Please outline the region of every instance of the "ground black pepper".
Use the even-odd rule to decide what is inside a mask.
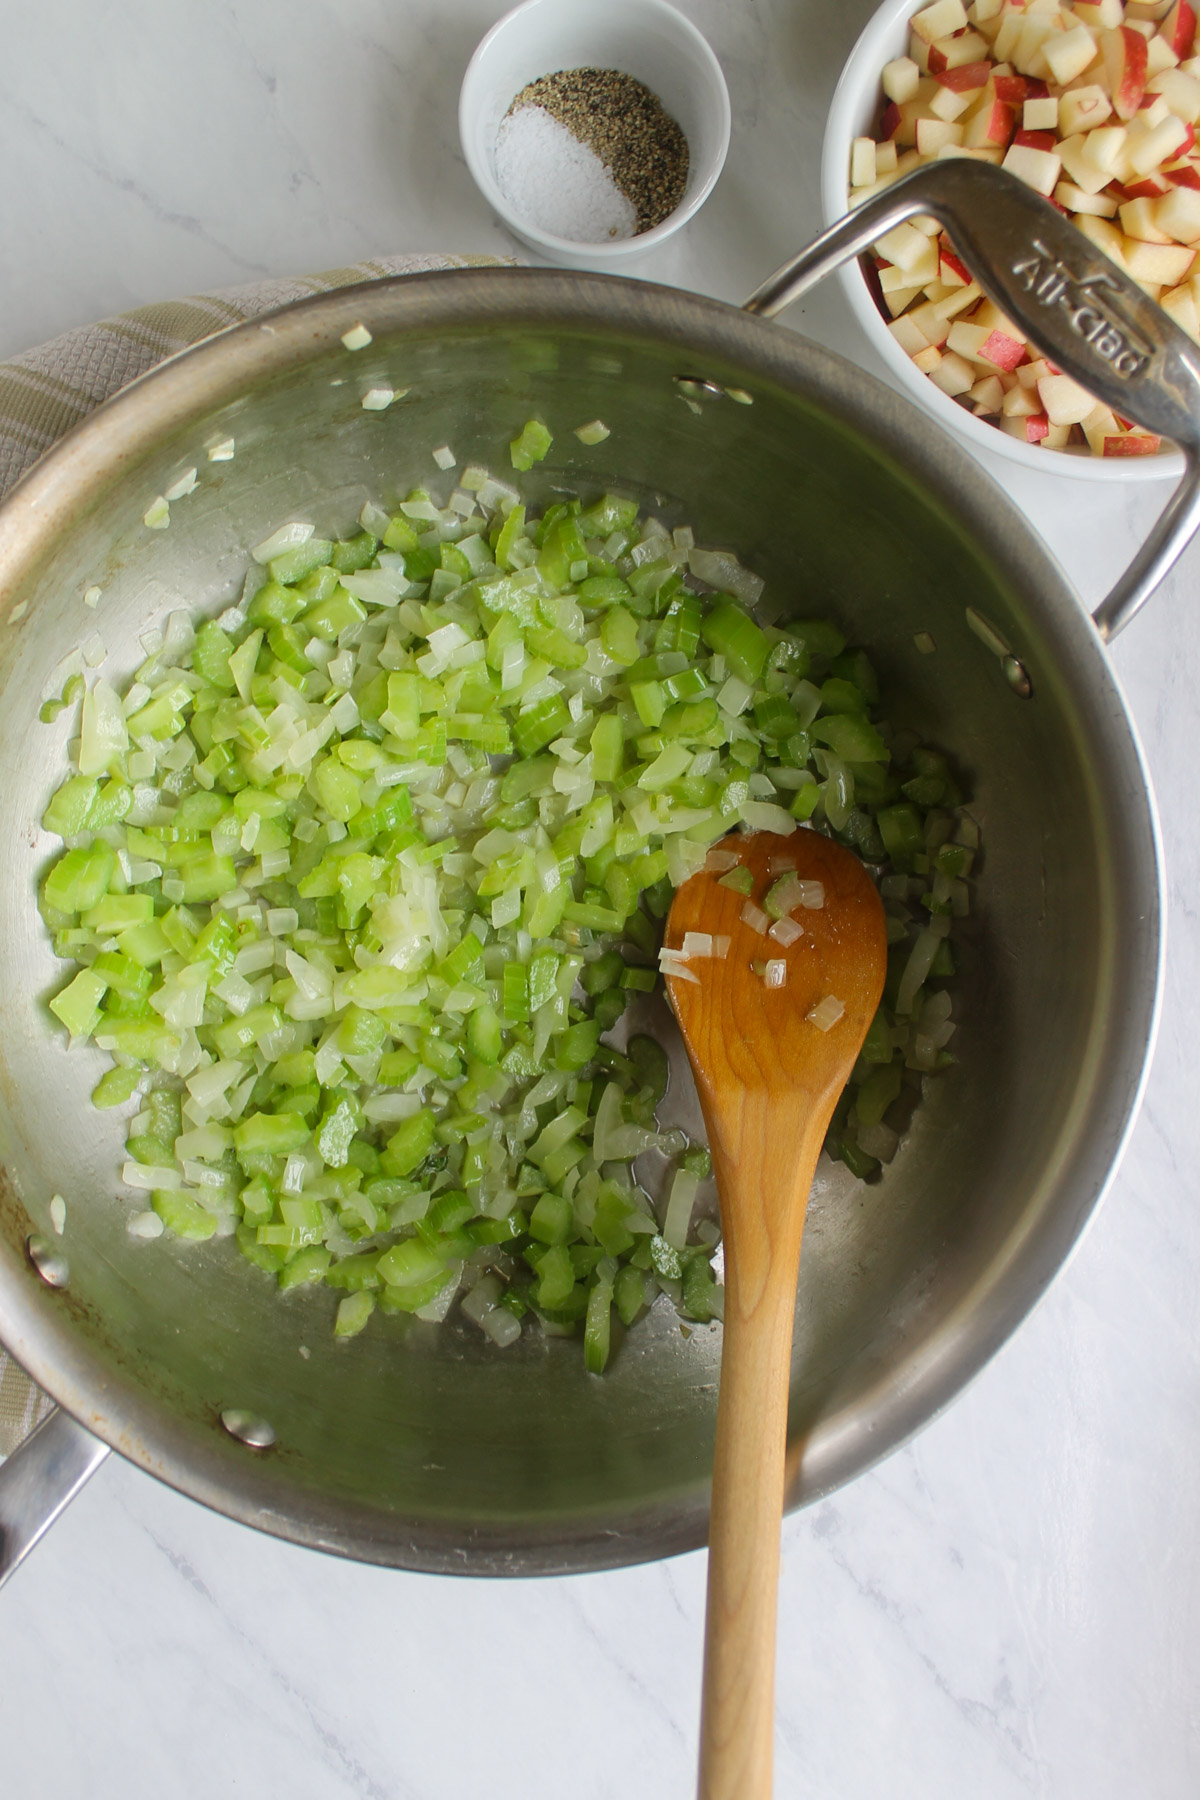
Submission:
[[[510,114],[528,106],[539,106],[594,152],[637,213],[637,234],[651,229],[667,218],[683,199],[689,164],[688,144],[683,131],[648,87],[623,71],[580,67],[542,76],[518,92],[509,109]]]

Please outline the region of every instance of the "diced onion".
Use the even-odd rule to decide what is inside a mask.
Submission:
[[[823,997],[806,1015],[806,1019],[824,1033],[828,1031],[843,1017],[845,1011],[844,1003],[834,995]]]

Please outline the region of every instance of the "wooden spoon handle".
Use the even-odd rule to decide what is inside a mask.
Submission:
[[[795,1159],[764,1156],[758,1167],[719,1171],[721,1192],[753,1180],[759,1189],[761,1232],[742,1233],[733,1256],[727,1243],[725,1317],[712,1494],[698,1800],[770,1800],[772,1784],[777,1593],[791,1351],[803,1208],[816,1163],[819,1137],[809,1158],[807,1143]]]

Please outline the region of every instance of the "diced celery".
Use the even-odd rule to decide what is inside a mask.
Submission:
[[[193,667],[212,686],[223,692],[232,692],[236,686],[229,667],[229,659],[235,647],[233,642],[215,623],[208,621],[197,630],[193,654]]]
[[[75,774],[62,783],[52,797],[41,820],[43,828],[62,837],[75,836],[84,829],[93,802],[99,792],[99,783],[95,779]]]
[[[92,1103],[99,1109],[105,1109],[126,1103],[136,1092],[144,1073],[138,1068],[118,1065],[106,1071],[91,1094]]]
[[[249,1154],[285,1155],[304,1146],[308,1142],[310,1134],[304,1119],[296,1113],[267,1114],[257,1111],[237,1127],[232,1138],[239,1157]]]
[[[331,1252],[321,1245],[312,1245],[297,1252],[280,1271],[278,1285],[282,1291],[298,1286],[322,1283],[331,1264]]]
[[[380,1256],[377,1267],[379,1275],[391,1286],[408,1287],[426,1282],[442,1273],[444,1266],[443,1257],[418,1236],[400,1242]]]
[[[95,906],[107,892],[116,866],[116,857],[107,843],[99,841],[86,846],[67,851],[59,860],[46,878],[44,890],[47,904],[64,914],[85,913]]]
[[[637,632],[637,622],[624,605],[612,605],[605,613],[601,625],[601,641],[605,653],[621,666],[629,667],[637,661],[640,653]]]
[[[561,1307],[571,1294],[575,1285],[575,1275],[569,1252],[566,1246],[560,1243],[549,1247],[539,1260],[537,1267],[538,1278],[537,1299],[539,1306],[552,1310]]]
[[[573,1210],[569,1201],[555,1194],[546,1193],[539,1198],[529,1217],[529,1232],[536,1240],[548,1246],[565,1243],[573,1230]]]
[[[376,1295],[365,1289],[346,1296],[338,1305],[334,1330],[336,1336],[344,1338],[356,1335],[364,1329],[376,1305]]]
[[[878,732],[863,717],[844,712],[817,719],[812,728],[812,737],[829,746],[837,756],[847,761],[864,762],[887,759],[887,749]]]
[[[401,1176],[408,1176],[424,1162],[434,1144],[436,1125],[433,1113],[426,1107],[401,1123],[397,1130],[388,1140],[385,1163],[390,1173]]]
[[[725,658],[728,667],[745,681],[756,682],[765,668],[771,646],[764,633],[742,609],[730,601],[722,601],[704,618],[701,627],[703,641]]]
[[[95,1028],[101,1018],[100,1003],[106,990],[104,979],[88,968],[80,972],[68,985],[49,1001],[50,1009],[67,1028],[73,1039],[87,1037]]]
[[[517,715],[512,727],[512,736],[517,753],[523,757],[531,756],[551,742],[569,726],[570,716],[565,705],[559,696],[555,695],[536,702]]]
[[[217,1225],[216,1215],[177,1189],[165,1189],[153,1192],[151,1203],[153,1209],[163,1221],[166,1230],[185,1240],[206,1240],[214,1235]]]
[[[276,582],[289,585],[294,584],[328,562],[335,548],[331,542],[314,536],[292,549],[284,551],[269,562],[268,568],[271,579]]]
[[[550,433],[544,424],[534,418],[525,423],[520,433],[510,444],[510,454],[513,469],[526,472],[534,463],[544,459],[553,441]]]

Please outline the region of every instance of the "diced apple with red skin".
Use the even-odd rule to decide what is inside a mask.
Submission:
[[[1161,229],[1156,219],[1156,201],[1145,198],[1135,198],[1124,203],[1119,210],[1121,227],[1128,237],[1155,244],[1170,244],[1173,240],[1170,235]]]
[[[907,313],[889,322],[887,329],[907,355],[914,357],[922,351],[930,347],[927,341]]]
[[[958,93],[972,93],[983,88],[990,77],[991,65],[988,61],[974,61],[947,68],[942,71],[935,71],[935,78],[940,86]]]
[[[1075,220],[1077,229],[1120,267],[1124,267],[1124,245],[1128,241],[1117,225],[1108,220],[1084,215]]]
[[[929,73],[935,76],[986,59],[989,47],[986,39],[971,31],[945,37],[936,41],[930,46],[928,62]]]
[[[1133,278],[1142,282],[1173,286],[1183,281],[1188,274],[1195,259],[1193,247],[1142,242],[1127,236],[1122,247],[1124,267]]]
[[[980,354],[988,362],[1005,371],[1011,371],[1016,367],[1025,355],[1025,344],[997,329],[993,329],[982,346]]]
[[[1185,284],[1172,289],[1161,295],[1159,303],[1177,325],[1195,340],[1200,340],[1200,312],[1197,308],[1195,296],[1190,286]]]
[[[1082,423],[1082,429],[1093,454],[1102,456],[1105,437],[1117,435],[1120,429],[1113,413],[1102,403],[1097,402],[1088,416]]]
[[[999,99],[995,99],[974,113],[966,123],[963,142],[966,147],[979,148],[1008,146],[1015,127],[1016,114],[1014,107]]]
[[[970,391],[970,398],[977,412],[988,414],[1000,414],[1004,396],[1004,389],[999,376],[985,376],[976,382]]]
[[[1134,181],[1122,184],[1114,181],[1110,185],[1107,192],[1115,196],[1119,201],[1144,199],[1153,200],[1164,196],[1171,191],[1173,185],[1168,177],[1160,171],[1155,171],[1149,175]]]
[[[1197,15],[1192,5],[1186,0],[1175,0],[1159,29],[1159,34],[1180,59],[1191,56],[1196,35]]]
[[[997,330],[964,322],[957,322],[951,327],[947,341],[949,349],[969,360],[992,368],[1013,369],[1024,357],[1025,345]]]
[[[1056,97],[1048,96],[1044,98],[1026,100],[1023,104],[1021,127],[1027,131],[1056,133],[1059,123],[1059,101]]]
[[[997,97],[1010,104],[1022,106],[1028,99],[1045,98],[1048,93],[1047,85],[1043,80],[1009,72],[1003,74],[998,71],[994,77]]]
[[[930,345],[912,357],[913,365],[924,374],[931,375],[940,364],[942,360],[942,354],[939,348],[934,345]]]
[[[1173,187],[1168,194],[1153,203],[1155,222],[1171,241],[1185,245],[1200,245],[1200,191],[1193,188]]]
[[[928,104],[928,112],[932,117],[949,122],[957,121],[970,111],[977,97],[976,93],[971,91],[958,91],[940,84]]]
[[[966,266],[950,247],[944,236],[940,243],[941,280],[949,285],[955,281],[969,286],[972,278]]]
[[[885,66],[882,78],[883,91],[886,97],[897,106],[916,97],[920,81],[920,71],[916,63],[906,57],[894,59]]]
[[[913,283],[923,286],[926,282],[936,279],[938,266],[938,254],[936,240],[930,238],[910,224],[902,224],[880,239],[876,247],[879,253],[898,268]]]
[[[1006,153],[1001,166],[1007,169],[1044,196],[1050,197],[1062,171],[1061,155],[1013,143]]]
[[[1042,151],[1049,154],[1055,154],[1057,147],[1057,138],[1052,130],[1033,130],[1020,126],[1014,133],[1013,144]]]
[[[1041,379],[1058,372],[1047,359],[1036,358],[1018,367],[1016,371],[1017,380],[1022,387],[1032,393]]]
[[[1111,128],[1102,127],[1085,137],[1075,136],[1059,141],[1058,153],[1062,166],[1069,178],[1086,193],[1098,193],[1113,180],[1114,170],[1111,165],[1106,166],[1098,160],[1100,156],[1110,156],[1115,161],[1124,138],[1124,128],[1115,128],[1118,141],[1114,143],[1092,141],[1111,138]]]
[[[909,306],[920,297],[923,290],[923,284],[902,287],[883,296],[886,308],[893,319],[901,317]]]
[[[937,311],[942,318],[949,320],[973,306],[981,299],[981,290],[977,284],[973,282],[967,286],[951,289],[947,296],[936,303]]]
[[[1015,62],[1016,54],[1020,41],[1025,19],[1023,10],[1010,5],[1005,10],[1002,16],[1000,26],[993,40],[992,53],[998,62],[1003,63]]]
[[[1136,115],[1146,88],[1147,72],[1147,47],[1145,37],[1128,25],[1122,25],[1116,29],[1104,32],[1099,39],[1099,45],[1115,110],[1119,118],[1128,121]]]
[[[923,285],[920,269],[909,272],[895,265],[885,264],[880,267],[879,273],[880,289],[886,298],[902,290],[910,290],[915,286]]]
[[[1117,176],[1125,154],[1128,137],[1128,128],[1122,125],[1104,125],[1090,130],[1080,143],[1080,152],[1087,163],[1110,178]],[[1065,146],[1060,146],[1061,155]]]
[[[1006,390],[1002,404],[1002,410],[1005,417],[1022,417],[1033,416],[1041,411],[1041,402],[1036,390],[1019,384]]]
[[[960,0],[935,0],[933,4],[916,13],[910,22],[911,31],[925,43],[930,45],[939,39],[964,29],[968,26],[968,18]]]
[[[1097,31],[1117,27],[1122,23],[1124,12],[1122,0],[1076,0],[1072,10],[1081,21]]]
[[[1161,445],[1161,438],[1150,434],[1139,434],[1130,432],[1104,437],[1102,455],[1106,457],[1138,456],[1158,453]]]
[[[1045,60],[1045,50],[1051,38],[1056,41],[1062,34],[1058,31],[1056,18],[1047,14],[1036,14],[1027,8],[1017,41],[1010,53],[1011,61],[1018,72],[1033,78],[1044,77],[1049,74],[1049,67]],[[1088,33],[1089,48],[1095,49]]]
[[[1025,438],[1028,443],[1035,444],[1049,436],[1050,422],[1044,413],[1039,413],[1025,418]]]
[[[951,328],[949,322],[937,312],[935,303],[928,301],[923,305],[912,309],[908,315],[924,338],[927,344],[940,348],[947,340]]]
[[[976,380],[976,374],[970,363],[956,354],[943,354],[940,364],[928,377],[952,398],[969,392]]]
[[[1109,197],[1103,192],[1090,195],[1070,181],[1060,180],[1055,189],[1052,197],[1070,214],[1088,214],[1104,218],[1112,218],[1117,214],[1118,199]]]
[[[973,315],[973,322],[991,332],[998,332],[1024,345],[1026,341],[1025,335],[991,300],[984,300]]]
[[[1164,120],[1153,124],[1142,122],[1149,119],[1149,114],[1142,115],[1130,125],[1127,147],[1127,155],[1133,171],[1139,178],[1155,170],[1165,161],[1183,154],[1190,145],[1192,137],[1191,127],[1169,113]]]
[[[1094,398],[1082,387],[1065,374],[1045,376],[1037,385],[1037,391],[1046,415],[1052,425],[1069,426],[1082,423],[1095,406]]]
[[[1112,103],[1110,97],[1097,83],[1065,92],[1060,96],[1058,106],[1058,128],[1063,136],[1081,135],[1102,124],[1112,115]]]
[[[1163,37],[1155,35],[1147,40],[1147,65],[1148,85],[1152,84],[1161,73],[1172,70],[1178,66],[1179,59]]]
[[[1080,76],[1097,58],[1097,47],[1093,34],[1081,23],[1072,29],[1053,35],[1042,45],[1042,56],[1054,81],[1061,87]]]
[[[1171,112],[1186,123],[1194,125],[1200,118],[1200,80],[1177,69],[1170,69],[1154,78],[1154,89],[1166,102]]]
[[[949,123],[939,119],[919,118],[915,125],[915,137],[916,147],[922,156],[933,156],[945,145],[960,145],[963,140],[963,128],[961,124]]]

